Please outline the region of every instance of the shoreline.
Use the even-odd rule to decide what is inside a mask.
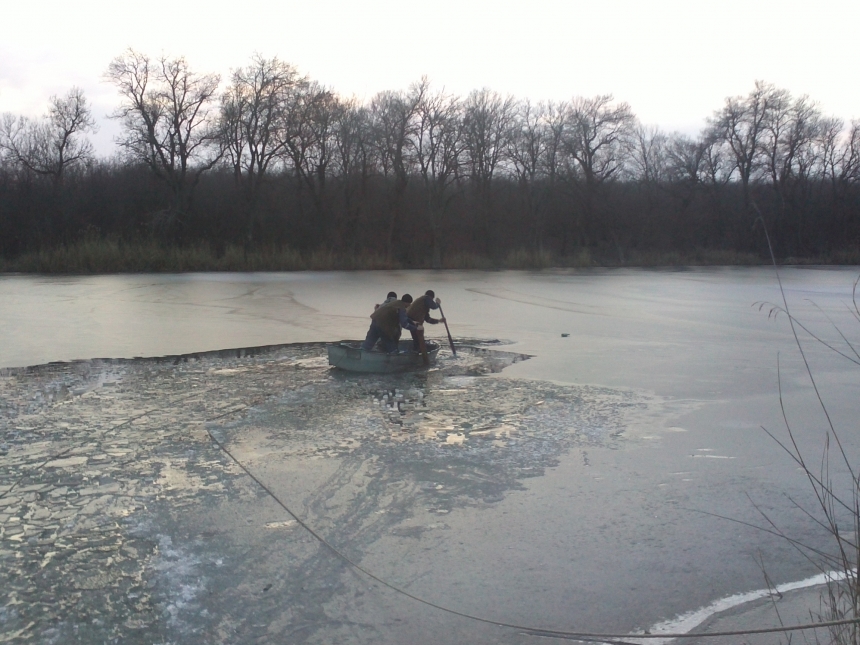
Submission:
[[[124,273],[152,273],[395,270],[536,270],[602,268],[647,268],[737,266],[746,267],[771,265],[771,259],[753,253],[718,249],[697,249],[683,252],[671,251],[629,250],[619,256],[618,252],[605,249],[581,248],[564,255],[546,251],[512,250],[502,257],[464,252],[447,253],[437,265],[425,258],[393,258],[373,253],[341,254],[329,250],[299,251],[287,248],[260,248],[248,251],[238,244],[218,250],[204,243],[180,247],[148,242],[126,243],[108,240],[86,240],[71,245],[26,253],[13,258],[0,258],[0,274],[51,274],[94,275]],[[781,266],[860,266],[860,249],[848,249],[809,257],[785,257],[778,260]]]

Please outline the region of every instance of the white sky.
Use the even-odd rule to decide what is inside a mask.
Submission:
[[[151,55],[184,55],[196,71],[228,74],[231,68],[246,64],[253,52],[279,57],[340,93],[366,99],[383,89],[403,89],[426,73],[433,83],[462,96],[481,86],[537,101],[609,93],[629,104],[643,123],[694,133],[727,96],[749,93],[756,79],[767,80],[798,95],[806,93],[819,102],[825,113],[847,119],[860,116],[857,33],[860,22],[860,0],[722,0],[715,2],[667,0],[518,0],[436,0],[432,2],[381,0],[245,0],[205,3],[176,0],[149,0],[135,3],[112,0],[6,0],[0,14],[0,113],[43,114],[50,94],[64,94],[73,84],[83,87],[103,127],[94,140],[101,154],[110,154],[116,125],[105,120],[118,101],[114,88],[101,80],[110,61],[129,47]]]

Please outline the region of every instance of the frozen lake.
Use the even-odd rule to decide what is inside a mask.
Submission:
[[[792,582],[817,572],[784,541],[713,515],[762,524],[755,502],[793,538],[827,544],[786,496],[810,503],[805,479],[760,428],[782,431],[777,362],[787,412],[804,448],[819,456],[823,422],[785,315],[771,318],[759,302],[782,303],[772,268],[649,271],[631,270],[556,272],[411,272],[148,275],[83,277],[0,276],[0,368],[100,357],[149,357],[230,348],[364,337],[372,308],[390,290],[417,295],[432,287],[441,298],[454,338],[500,339],[500,349],[534,356],[476,381],[453,376],[435,391],[508,413],[515,400],[531,410],[517,421],[551,429],[566,417],[582,436],[573,444],[560,441],[535,453],[513,441],[506,449],[521,460],[473,456],[468,473],[518,472],[475,502],[409,509],[407,522],[364,542],[362,563],[386,578],[397,578],[410,592],[467,613],[555,629],[614,631],[646,628],[729,595],[765,587],[759,557],[774,583]],[[357,642],[535,642],[533,637],[476,626],[382,592],[362,609],[338,596],[329,619],[300,638]],[[265,409],[266,421],[250,419],[230,427],[241,455],[290,499],[307,501],[359,494],[358,469],[335,490],[331,483],[348,461],[310,462],[300,454],[287,456],[272,449],[271,426],[296,424],[286,399]],[[782,279],[793,315],[826,341],[843,344],[828,317],[853,341],[860,327],[847,308],[858,269],[784,269]],[[858,367],[802,334],[800,339],[837,428],[856,428]],[[423,495],[451,484],[380,456],[376,478],[390,486],[411,477]],[[373,628],[344,631],[337,608]],[[557,407],[538,415],[538,392]],[[857,455],[860,439],[845,433],[848,452]],[[232,510],[220,506],[215,515],[229,525]],[[442,325],[428,328],[428,337],[444,337]]]
[[[639,388],[665,396],[708,401],[775,392],[776,354],[781,351],[789,369],[798,357],[784,316],[775,323],[753,304],[782,302],[772,268],[668,271],[619,270],[566,272],[394,272],[243,274],[130,275],[87,277],[0,276],[0,368],[99,357],[147,357],[237,347],[364,337],[373,303],[380,302],[389,290],[416,295],[432,287],[442,299],[453,335],[463,338],[497,338],[513,343],[510,348],[536,356],[505,374],[527,378]],[[856,327],[846,309],[858,269],[786,269],[782,278],[795,315],[819,327],[826,322],[816,305],[851,332]],[[442,325],[428,328],[428,336],[445,337]]]

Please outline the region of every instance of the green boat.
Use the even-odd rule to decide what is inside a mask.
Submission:
[[[412,349],[412,339],[399,341],[399,352],[390,354],[377,350],[366,351],[361,348],[361,341],[342,341],[335,344],[327,345],[329,364],[343,370],[368,373],[394,373],[412,369],[424,367],[422,355]],[[426,346],[429,363],[434,363],[440,348],[438,343],[427,341]]]

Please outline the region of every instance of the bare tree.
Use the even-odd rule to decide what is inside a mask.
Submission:
[[[680,214],[686,214],[700,190],[704,177],[704,172],[706,145],[703,139],[696,139],[677,133],[668,136],[665,147],[666,165],[665,169],[668,189],[680,202]]]
[[[705,229],[707,220],[701,216],[703,202],[696,199],[704,193],[703,185],[705,178],[705,160],[706,144],[702,138],[695,139],[679,133],[673,133],[667,136],[663,147],[665,180],[663,184],[665,188],[664,194],[671,197],[675,206],[676,220],[667,227],[667,232],[677,244],[680,239],[685,246],[696,246],[696,238],[701,236]],[[697,202],[701,207],[693,211],[691,207]],[[662,209],[672,210],[663,205]]]
[[[546,189],[541,190],[540,184],[546,167],[545,161],[552,138],[545,119],[547,108],[546,104],[533,105],[530,101],[525,100],[518,103],[513,121],[508,154],[523,203],[524,209],[532,231],[532,248],[538,254],[542,253],[545,229]]]
[[[732,153],[724,141],[705,134],[702,140],[703,150],[703,172],[706,183],[712,187],[726,186],[731,180],[736,169]]]
[[[569,105],[565,102],[547,102],[542,109],[546,132],[545,154],[543,156],[543,171],[549,182],[551,189],[559,179],[566,163],[565,156],[565,142],[567,137],[568,117]]]
[[[785,91],[762,81],[756,81],[754,90],[746,97],[730,97],[726,99],[724,107],[715,113],[710,120],[710,137],[723,140],[732,152],[734,163],[734,170],[738,173],[742,187],[744,203],[744,211],[748,212],[750,201],[750,182],[761,165],[760,154],[768,120],[772,120],[772,112],[784,105],[787,99]]]
[[[566,145],[569,105],[565,102],[547,102],[544,107],[543,121],[545,125],[545,132],[546,138],[544,154],[541,161],[543,175],[546,182],[547,204],[547,222],[564,220],[568,207],[564,199],[561,188],[564,184],[564,180],[571,177],[571,160],[566,151]],[[567,226],[562,228],[566,237]]]
[[[805,206],[810,198],[813,185],[811,178],[823,165],[823,149],[818,145],[824,124],[822,115],[817,105],[805,96],[792,100],[787,91],[782,94],[783,101],[774,100],[765,122],[765,135],[762,142],[762,152],[764,159],[764,169],[770,180],[772,191],[775,198],[777,218],[775,232],[783,238],[784,243],[790,243],[786,236],[788,226],[793,227],[793,245],[796,252],[802,252],[805,246],[804,225]]]
[[[386,253],[389,258],[393,257],[397,228],[403,215],[405,193],[409,180],[409,170],[410,152],[415,130],[415,114],[422,97],[421,93],[422,83],[417,83],[409,93],[387,91],[380,93],[373,98],[370,105],[371,123],[381,168],[384,176],[392,181],[392,186],[386,240]]]
[[[641,230],[649,228],[648,223],[653,221],[661,209],[662,192],[668,183],[668,158],[667,153],[668,137],[659,127],[637,124],[633,130],[626,173],[636,191],[637,199],[636,209],[640,215],[629,217],[624,226],[629,238],[631,233],[642,238]],[[674,231],[661,231],[662,238],[672,235]]]
[[[788,91],[774,88],[767,94],[766,101],[767,109],[762,111],[761,132],[757,142],[758,151],[761,155],[760,167],[763,174],[769,177],[774,188],[778,191],[778,187],[791,174],[793,153],[791,135],[795,127],[792,111],[792,97]]]
[[[853,120],[846,133],[842,120],[837,119],[825,119],[821,129],[822,167],[823,178],[829,185],[829,198],[834,225],[834,234],[844,239],[851,239],[850,223],[851,217],[851,209],[848,203],[851,188],[860,184],[860,120]]]
[[[287,143],[286,137],[288,104],[292,89],[305,80],[300,78],[294,67],[275,58],[267,59],[257,55],[248,66],[233,70],[230,85],[222,95],[219,131],[224,152],[247,207],[247,243],[253,243],[259,223],[258,203],[260,191],[273,165],[277,163]]]
[[[841,180],[855,183],[860,182],[860,119],[853,121],[841,148],[841,152],[838,156],[838,175]]]
[[[653,187],[667,179],[668,172],[667,163],[667,149],[670,138],[656,126],[647,126],[639,124],[634,128],[629,159],[629,163],[632,179],[646,186]]]
[[[453,188],[459,179],[462,162],[463,143],[461,106],[456,98],[442,91],[430,93],[428,79],[422,78],[420,88],[415,89],[414,94],[421,97],[416,109],[416,123],[414,135],[414,153],[422,181],[427,219],[432,235],[432,266],[440,269],[442,262],[442,243],[441,234],[442,224],[450,202],[454,195]]]
[[[370,182],[375,170],[376,157],[373,145],[369,110],[352,99],[343,103],[335,122],[334,134],[336,153],[335,162],[340,179],[343,202],[343,211],[341,231],[341,245],[349,248],[352,253],[356,253],[359,239],[359,225],[368,201]]]
[[[735,241],[729,239],[732,231],[728,215],[730,208],[728,200],[727,188],[736,170],[736,159],[729,146],[724,140],[715,136],[712,130],[707,130],[703,133],[702,140],[703,151],[702,158],[702,176],[710,209],[710,217],[713,233],[711,239],[706,240],[711,244],[720,247],[724,247]]]
[[[602,185],[615,177],[624,166],[630,149],[630,142],[636,123],[636,119],[628,103],[615,103],[612,95],[602,95],[592,98],[577,97],[569,104],[566,129],[566,151],[577,165],[582,177],[582,211],[587,226],[593,228],[597,214],[599,191]],[[622,250],[616,231],[611,231],[620,255]],[[582,235],[584,225],[580,220],[577,227]]]
[[[0,148],[13,163],[18,164],[30,172],[50,178],[55,188],[59,188],[69,168],[92,158],[92,144],[83,136],[96,131],[96,126],[89,106],[82,89],[74,87],[63,97],[51,96],[48,114],[36,120],[5,114],[0,122]]]
[[[470,93],[464,102],[463,113],[463,139],[470,180],[477,196],[480,227],[486,250],[491,253],[495,252],[495,233],[492,182],[496,172],[504,162],[510,147],[511,127],[515,111],[515,100],[511,97],[503,97],[494,91],[484,88]]]
[[[335,136],[336,125],[343,108],[342,103],[333,92],[314,81],[306,80],[294,86],[289,102],[286,121],[287,125],[283,134],[283,157],[287,166],[293,173],[303,227],[317,245],[324,240],[330,223],[329,216],[327,186],[330,164],[334,161],[336,141]],[[304,210],[306,196],[311,201],[311,212],[309,218]]]
[[[145,164],[169,189],[172,199],[161,224],[177,233],[183,217],[190,209],[193,192],[202,174],[214,167],[221,157],[218,132],[215,123],[216,113],[215,98],[220,78],[215,74],[200,75],[193,72],[184,57],[151,59],[145,55],[130,49],[110,63],[105,77],[116,86],[122,98],[121,105],[112,116],[121,122],[123,130],[117,142],[131,160]]]
[[[822,178],[832,184],[841,173],[841,158],[845,150],[841,145],[845,126],[844,122],[837,118],[824,118],[818,140],[821,148],[822,162]]]
[[[596,186],[614,177],[622,168],[628,156],[630,140],[636,124],[636,119],[628,103],[614,104],[614,98],[610,95],[602,95],[590,99],[579,97],[574,99],[570,104],[568,113],[567,144],[570,154],[579,166],[586,184]]]

